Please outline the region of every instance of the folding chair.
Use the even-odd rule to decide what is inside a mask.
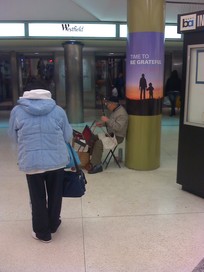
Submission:
[[[119,146],[117,145],[114,149],[110,149],[108,153],[103,162],[103,165],[106,164],[105,168],[106,170],[112,158],[114,158],[115,163],[117,164],[120,169],[121,167],[118,160],[115,155],[114,152],[115,152],[117,147]]]

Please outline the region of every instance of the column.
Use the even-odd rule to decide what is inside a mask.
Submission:
[[[164,60],[164,13],[165,7],[164,0],[127,0],[127,20],[128,30],[126,68],[126,95],[127,109],[129,116],[129,123],[126,144],[125,165],[129,168],[137,170],[152,170],[160,167],[160,149],[161,127],[161,114],[162,108],[163,86]]]
[[[70,123],[81,123],[84,121],[83,106],[83,87],[82,56],[82,52],[83,44],[77,41],[68,41],[63,44],[64,48],[65,66],[65,81],[66,103],[66,110],[68,118]]]
[[[12,104],[15,106],[19,97],[18,82],[18,69],[17,60],[17,56],[15,51],[11,51],[10,54],[11,71],[11,78],[12,94]]]

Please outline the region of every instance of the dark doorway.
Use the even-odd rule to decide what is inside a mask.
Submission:
[[[54,59],[52,54],[47,55],[45,54],[38,56],[40,55],[30,54],[22,54],[18,57],[19,73],[19,87],[20,95],[22,95],[25,89],[26,85],[31,79],[36,78],[44,80],[47,84],[47,88],[51,91],[53,99],[54,97],[54,100],[56,95],[55,91],[54,70]]]
[[[9,108],[12,104],[12,96],[11,79],[11,67],[10,58],[9,54],[0,54],[0,108],[5,109]]]
[[[101,104],[101,100],[112,95],[112,89],[117,88],[119,100],[120,98],[121,100],[125,99],[125,67],[126,65],[125,60],[125,56],[96,56],[95,61],[96,72],[95,73],[96,98],[96,107],[100,107]]]

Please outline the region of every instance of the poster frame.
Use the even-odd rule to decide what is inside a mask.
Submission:
[[[204,99],[204,73],[202,79],[200,71],[204,72],[204,64],[200,60],[201,54],[203,54],[203,60],[204,58],[204,44],[195,44],[193,45],[188,45],[187,50],[187,60],[186,83],[185,97],[184,114],[184,124],[193,126],[202,127],[204,128],[204,106],[202,109],[202,103],[199,102],[204,100],[200,96],[199,98],[198,91],[198,90],[202,90],[200,91],[203,97]],[[195,106],[196,103],[196,108]]]

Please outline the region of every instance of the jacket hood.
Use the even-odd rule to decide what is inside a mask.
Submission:
[[[22,97],[19,98],[22,99],[20,98],[34,99],[51,99],[51,92],[47,90],[43,89],[33,89],[35,90],[26,91],[24,92]]]
[[[40,89],[36,89],[38,90],[33,90],[24,92],[23,96],[18,100],[18,105],[26,112],[32,115],[45,115],[52,111],[55,106],[56,106],[56,102],[51,98],[51,94],[49,91]]]

